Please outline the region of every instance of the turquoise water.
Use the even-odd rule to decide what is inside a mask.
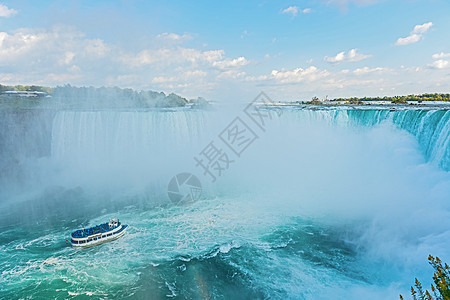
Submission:
[[[1,243],[2,297],[6,299],[17,298],[75,298],[83,295],[112,298],[169,298],[173,297],[190,298],[258,298],[315,297],[330,288],[363,284],[383,283],[383,279],[368,270],[370,263],[359,259],[354,247],[342,242],[342,232],[335,228],[314,223],[306,218],[293,218],[284,219],[244,213],[250,208],[240,204],[242,199],[201,200],[187,207],[157,208],[145,211],[135,207],[130,207],[92,219],[91,225],[117,215],[129,223],[130,229],[126,236],[114,242],[83,250],[72,249],[65,242],[78,220],[67,221],[61,220],[59,226],[47,224],[38,230],[33,226],[26,227],[2,228]],[[249,219],[259,223],[249,225]]]
[[[449,111],[306,111],[288,110],[271,122],[270,127],[216,183],[211,183],[196,169],[192,159],[234,117],[194,111],[138,112],[78,111],[26,113],[32,115],[9,115],[0,121],[11,130],[1,135],[2,151],[15,159],[2,158],[1,167],[8,170],[9,176],[2,175],[0,234],[0,299],[94,298],[167,299],[383,299],[405,294],[416,276],[427,282],[432,273],[425,261],[429,253],[449,259],[450,224],[448,196],[450,192],[449,157]],[[87,249],[73,249],[65,242],[76,228],[102,223],[115,216],[130,226],[126,235],[116,241]],[[196,172],[204,185],[203,197],[192,203],[176,206],[168,200],[166,193],[168,179],[179,171]],[[16,120],[22,120],[21,129],[14,126]]]
[[[353,122],[360,124],[371,126],[378,124],[384,121],[389,120],[399,128],[407,131],[416,137],[421,150],[429,161],[433,162],[446,171],[450,170],[450,110],[407,110],[399,111],[377,110],[359,111],[353,110],[345,111]]]

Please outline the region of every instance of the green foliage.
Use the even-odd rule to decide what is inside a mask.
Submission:
[[[311,101],[307,102],[305,102],[305,104],[316,105],[322,105],[323,103],[323,102],[319,100],[319,98],[315,96],[316,97],[313,97]]]
[[[51,94],[52,92],[52,88],[42,86],[32,85],[31,86],[27,85],[19,85],[13,86],[1,85],[0,83],[0,93],[2,93],[6,91],[33,91],[44,92],[48,94]]]
[[[398,96],[386,97],[388,96],[380,97],[365,97],[359,98],[355,97],[349,98],[337,98],[330,101],[342,102],[346,102],[350,104],[363,104],[363,102],[372,101],[385,101],[397,104],[405,104],[411,101],[416,101],[420,102],[425,101],[450,101],[450,94],[440,94],[437,93],[433,94],[410,95],[404,96]]]
[[[118,87],[102,87],[98,88],[92,87],[74,87],[69,85],[55,87],[52,96],[65,102],[69,102],[75,105],[91,106],[95,108],[99,107],[104,108],[113,108],[130,107],[137,108],[168,107],[181,107],[186,105],[187,100],[173,93],[167,96],[165,94],[151,91],[138,91],[128,88],[122,89]]]
[[[348,104],[355,105],[362,105],[363,103],[364,102],[360,99],[355,97],[351,98],[350,98],[348,102]]]
[[[2,85],[0,83],[0,93],[2,93],[6,91],[12,91],[13,89],[13,88],[8,86]]]
[[[54,88],[33,85],[29,86],[20,85],[10,86],[0,85],[0,94],[9,91],[29,91],[44,92],[52,96],[51,98],[39,99],[30,99],[36,97],[22,97],[19,95],[8,95],[0,96],[0,102],[4,105],[16,107],[29,107],[32,101],[36,104],[49,105],[53,107],[57,105],[61,107],[68,108],[74,107],[77,108],[141,108],[166,107],[183,107],[189,102],[184,98],[172,93],[166,96],[164,93],[151,91],[138,91],[128,88],[122,89],[118,87],[102,87],[98,88],[92,87],[75,87],[68,84],[63,86],[58,86]]]
[[[188,102],[193,106],[191,107],[198,108],[206,108],[210,106],[210,104],[207,100],[202,97],[198,97],[197,99],[192,99]]]
[[[450,300],[450,268],[447,264],[443,264],[441,260],[437,256],[436,258],[430,255],[429,254],[428,260],[430,265],[434,268],[435,272],[433,276],[433,281],[435,285],[431,284],[431,290],[434,296],[434,298],[428,290],[424,291],[422,285],[419,280],[415,277],[415,282],[414,286],[415,287],[411,286],[411,294],[414,300],[418,299],[423,300]],[[399,299],[403,300],[402,294]]]
[[[166,97],[157,102],[156,105],[158,107],[180,107],[184,106],[188,103],[187,99],[184,98],[177,95],[173,93],[171,93]]]
[[[406,97],[394,97],[394,98],[391,102],[391,103],[396,104],[407,104],[408,102]]]

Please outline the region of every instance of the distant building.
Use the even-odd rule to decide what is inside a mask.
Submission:
[[[11,97],[50,97],[46,92],[36,91],[6,91],[1,94],[1,95]]]

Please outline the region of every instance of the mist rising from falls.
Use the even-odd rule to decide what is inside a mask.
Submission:
[[[219,114],[197,111],[182,111],[119,112],[115,111],[102,111],[90,112],[70,111],[57,113],[53,121],[51,145],[51,154],[54,159],[66,162],[72,162],[78,165],[91,165],[105,162],[109,165],[117,162],[142,164],[155,157],[168,156],[188,158],[201,150],[208,138],[214,138],[214,134],[218,135],[219,129],[216,120]],[[444,170],[450,170],[450,111],[430,111],[414,110],[406,111],[370,110],[345,110],[323,111],[300,110],[286,113],[284,117],[280,117],[281,126],[290,126],[285,121],[290,118],[292,122],[299,122],[303,124],[314,122],[325,122],[330,125],[351,127],[364,126],[374,126],[386,121],[391,122],[399,128],[404,129],[416,137],[417,141],[427,160],[436,164]],[[223,116],[218,118],[227,119]]]
[[[183,169],[205,131],[205,118],[203,112],[175,111],[152,111],[134,112],[112,111],[80,112],[68,111],[59,113],[54,117],[51,146],[51,157],[60,164],[70,168],[88,180],[94,177],[93,181],[112,181],[117,184],[116,180],[130,184],[140,182],[145,184],[162,178],[166,181],[178,171]]]

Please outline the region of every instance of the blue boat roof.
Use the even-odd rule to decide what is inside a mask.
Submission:
[[[81,238],[88,237],[88,236],[100,233],[104,233],[110,231],[111,231],[121,225],[120,221],[115,228],[110,228],[108,223],[105,223],[88,228],[84,229],[77,230],[75,231],[71,234],[73,238]]]

